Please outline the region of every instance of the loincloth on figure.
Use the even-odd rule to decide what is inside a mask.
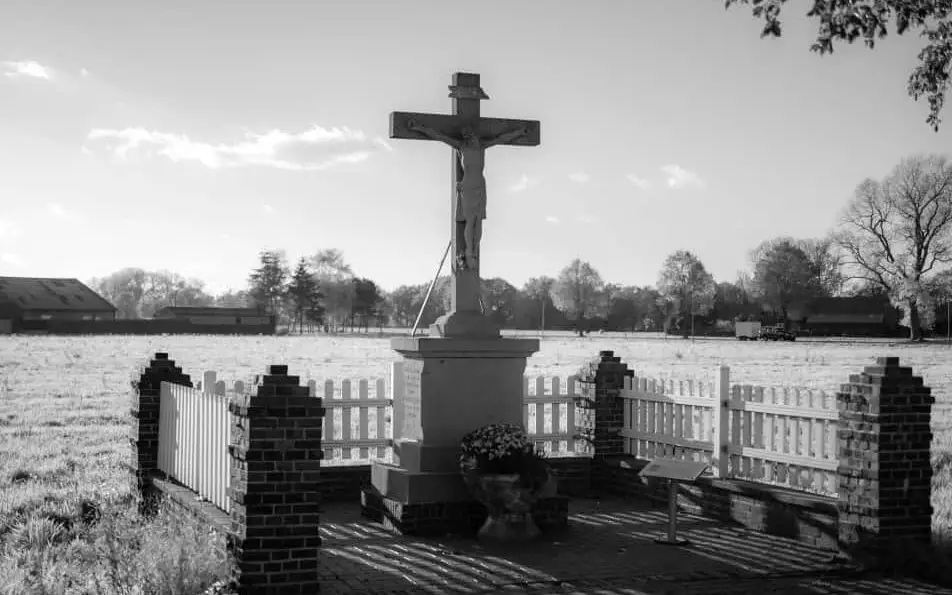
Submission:
[[[482,220],[486,218],[486,210],[487,196],[485,184],[478,184],[470,186],[464,186],[463,183],[457,183],[457,202],[456,217],[457,221],[478,220]]]

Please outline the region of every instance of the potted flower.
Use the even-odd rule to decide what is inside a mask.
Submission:
[[[498,541],[521,541],[537,537],[540,532],[532,516],[534,505],[540,497],[554,493],[555,482],[543,452],[537,450],[532,440],[520,426],[512,424],[491,424],[470,432],[461,441],[459,461],[464,481],[473,496],[487,508],[488,516],[479,533],[480,538]]]

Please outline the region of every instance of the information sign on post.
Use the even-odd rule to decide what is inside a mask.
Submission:
[[[677,496],[679,483],[693,483],[701,476],[708,467],[708,463],[669,459],[654,459],[639,473],[643,477],[651,477],[668,480],[669,510],[669,522],[667,536],[655,539],[655,543],[666,545],[676,545],[681,546],[690,544],[688,540],[677,538]]]

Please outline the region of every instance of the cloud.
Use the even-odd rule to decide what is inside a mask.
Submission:
[[[274,207],[268,204],[264,204],[266,205],[263,205],[263,208],[266,213],[270,214],[274,212]]]
[[[522,192],[533,186],[538,185],[539,180],[531,177],[526,174],[522,174],[518,180],[514,184],[510,185],[509,190],[513,192]]]
[[[572,181],[576,183],[582,184],[586,183],[590,180],[590,176],[587,173],[580,171],[568,175],[568,178]]]
[[[593,223],[597,221],[598,219],[596,216],[584,214],[578,217],[579,221],[583,223]]]
[[[18,269],[22,269],[26,267],[26,263],[22,258],[15,254],[11,253],[0,253],[0,262],[14,268]]]
[[[0,63],[4,72],[5,76],[12,78],[25,77],[23,76],[51,80],[51,70],[35,61],[29,60],[27,61],[9,61]]]
[[[685,169],[677,165],[672,164],[663,166],[661,170],[665,173],[667,185],[672,188],[701,187],[704,185],[703,180],[695,173]]]
[[[62,206],[57,203],[48,203],[48,211],[54,216],[60,218],[67,218],[68,215],[66,210]]]
[[[89,75],[89,71],[85,68],[81,68],[80,70],[80,74],[82,77],[86,77]]]
[[[47,203],[47,211],[51,216],[61,220],[75,222],[83,222],[85,219],[82,214],[74,210],[65,208],[64,206],[55,202]]]
[[[650,182],[646,179],[639,177],[634,174],[628,174],[626,177],[633,185],[642,190],[644,190],[650,187]]]
[[[12,240],[20,236],[20,232],[16,225],[10,221],[0,219],[0,240]]]
[[[248,166],[261,166],[294,171],[310,171],[323,170],[343,164],[362,162],[370,158],[373,153],[382,150],[393,150],[381,137],[370,138],[364,132],[344,127],[324,128],[316,125],[300,133],[290,133],[275,129],[263,134],[246,133],[243,140],[230,144],[215,144],[192,140],[188,136],[138,128],[126,128],[121,130],[95,129],[88,134],[89,139],[106,143],[113,154],[124,160],[135,150],[148,154],[156,153],[174,162],[194,161],[212,169]]]
[[[558,217],[551,215],[547,216],[546,216],[545,220],[547,223],[556,224],[560,223],[560,219]]]

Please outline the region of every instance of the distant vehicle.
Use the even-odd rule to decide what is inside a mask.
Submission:
[[[738,340],[744,341],[749,340],[756,340],[759,338],[761,329],[761,322],[757,321],[739,321],[735,323],[735,334]]]
[[[783,325],[777,325],[760,328],[760,340],[781,341],[779,340],[788,341],[795,341],[796,336],[792,333],[784,329]]]

